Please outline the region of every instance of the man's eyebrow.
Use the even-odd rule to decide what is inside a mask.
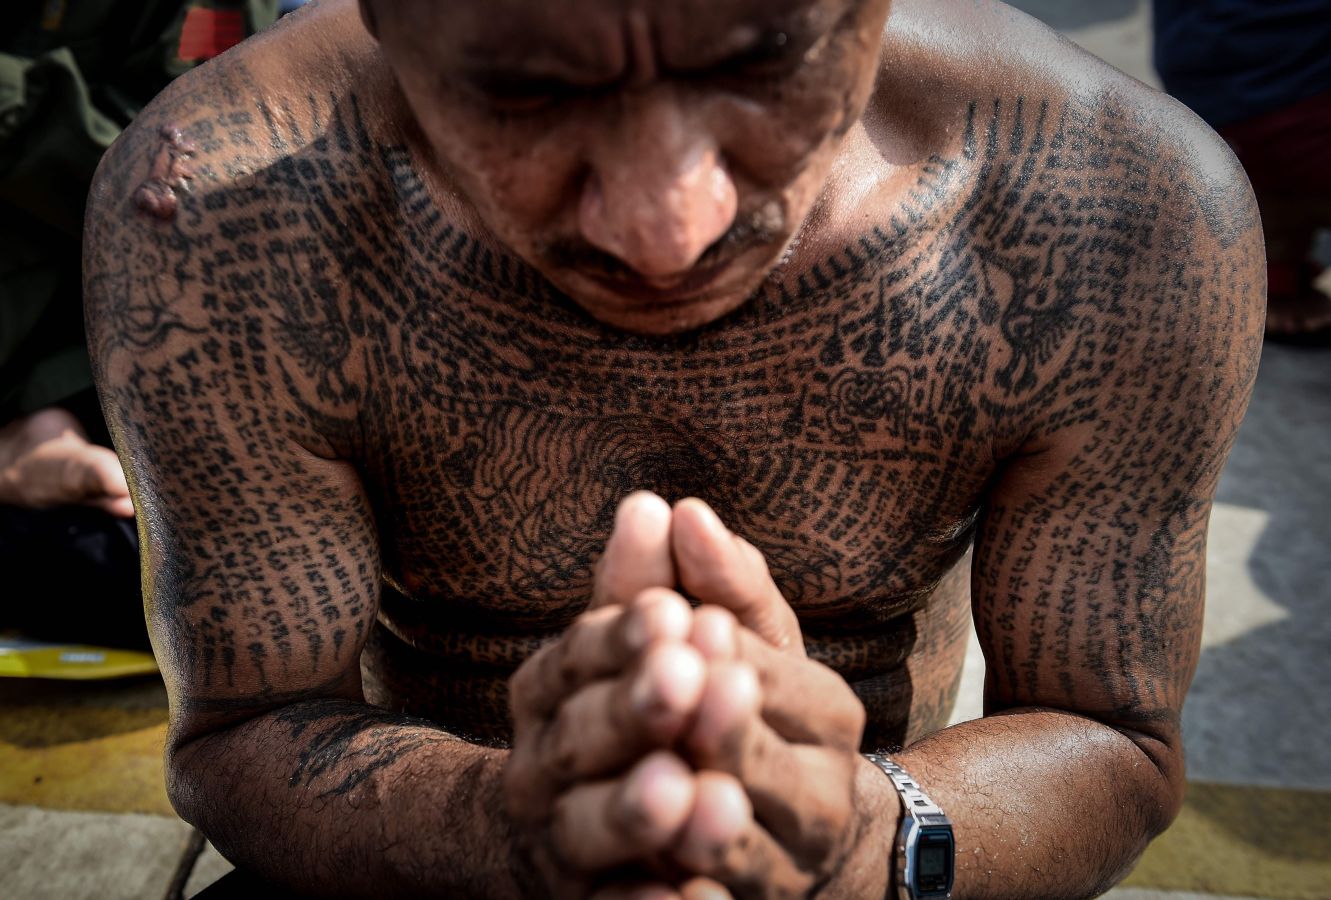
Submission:
[[[559,88],[596,90],[612,88],[626,79],[626,74],[614,75],[575,71],[571,66],[542,64],[538,62],[522,62],[506,65],[488,61],[470,65],[464,64],[459,74],[476,88],[488,93],[498,94],[519,93],[538,88]],[[679,75],[694,75],[801,55],[815,39],[807,34],[794,39],[785,31],[773,30],[741,44],[733,44],[717,52],[695,58],[683,65],[662,64],[664,73]]]
[[[628,75],[623,72],[612,72],[609,66],[597,68],[551,46],[509,44],[502,48],[476,43],[464,47],[457,72],[478,89],[496,93],[517,92],[541,86],[599,89],[612,88]],[[681,75],[693,75],[801,55],[822,36],[822,32],[791,16],[783,16],[761,23],[748,23],[732,30],[722,39],[691,47],[686,58],[675,60],[663,59],[658,62],[663,72]]]

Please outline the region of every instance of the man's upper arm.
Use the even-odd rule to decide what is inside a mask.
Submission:
[[[265,262],[265,240],[293,246],[291,228],[256,231],[244,223],[262,222],[263,184],[248,185],[244,211],[221,172],[237,141],[258,142],[238,109],[224,113],[230,131],[224,139],[205,123],[225,119],[216,109],[192,118],[168,97],[131,129],[104,161],[90,200],[85,242],[86,311],[90,346],[106,411],[133,492],[144,554],[144,583],[149,623],[172,697],[177,739],[190,737],[300,697],[359,697],[359,655],[377,608],[379,560],[370,506],[352,465],[336,460],[328,434],[331,422],[355,430],[355,405],[321,398],[301,368],[283,356],[293,327],[278,290],[290,301],[301,285],[278,280]],[[168,115],[181,126],[199,176],[174,217],[154,217],[135,207],[134,191],[162,156],[161,123]]]
[[[1247,404],[1260,346],[1265,280],[1260,229],[1247,181],[1219,140],[1199,129],[1154,212],[1132,235],[1138,251],[1119,263],[1130,267],[1116,294],[1088,295],[1078,327],[1094,353],[1079,358],[1063,390],[1033,414],[1026,442],[1005,462],[990,496],[977,541],[973,585],[976,624],[987,660],[986,709],[1049,706],[1092,716],[1176,757],[1180,710],[1200,649],[1207,522],[1216,483]],[[1073,273],[1057,289],[1085,289],[1090,280]],[[1079,240],[1106,244],[1113,238],[1090,228]]]

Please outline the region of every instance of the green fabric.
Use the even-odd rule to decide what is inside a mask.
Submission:
[[[40,359],[18,385],[19,389],[12,401],[16,408],[25,412],[33,411],[56,405],[92,387],[93,379],[89,356],[84,345],[80,344],[54,351]]]
[[[95,106],[74,57],[67,48],[59,48],[32,60],[0,53],[0,202],[5,204],[5,220],[10,221],[11,211],[27,214],[75,239],[80,234],[84,200],[98,161],[122,129]]]
[[[237,9],[245,13],[246,33],[252,33],[276,21],[278,0],[3,0],[0,4],[0,423],[62,400],[92,386],[82,324],[80,244],[85,198],[100,157],[139,110],[173,78],[196,64],[178,57],[181,31],[190,8]]]

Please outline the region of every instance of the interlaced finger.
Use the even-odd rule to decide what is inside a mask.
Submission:
[[[791,742],[820,745],[849,752],[858,752],[865,725],[865,709],[848,683],[832,669],[814,660],[793,658],[751,632],[741,628],[737,632],[738,659],[754,668],[762,691],[762,718],[784,739]]]
[[[550,782],[565,782],[598,777],[622,770],[648,751],[672,745],[695,714],[706,678],[705,664],[698,652],[683,642],[663,642],[652,646],[632,669],[619,678],[595,682],[572,695],[534,744],[534,752],[544,760],[545,779]]]
[[[805,896],[814,883],[814,876],[802,870],[772,835],[755,820],[744,789],[736,779],[724,773],[704,771],[697,774],[697,791],[692,812],[671,852],[676,862],[690,872],[721,883],[735,898],[797,898]]]
[[[645,861],[674,842],[693,811],[698,780],[691,769],[673,753],[661,751],[649,755],[621,778],[578,785],[561,796],[555,805],[549,833],[554,848],[569,868],[592,872]]]
[[[574,691],[595,680],[613,676],[625,670],[645,647],[656,641],[686,640],[691,628],[692,610],[680,595],[667,589],[657,588],[640,592],[627,607],[615,606],[602,607],[585,613],[556,641],[542,648],[516,671],[510,682],[510,697],[515,725],[515,739],[532,721],[549,717]]]
[[[710,663],[739,660],[756,672],[761,690],[763,717],[781,736],[790,741],[825,745],[850,751],[858,751],[864,727],[865,713],[861,702],[843,678],[827,666],[780,650],[742,626],[729,611],[716,606],[702,606],[694,612],[690,641]],[[706,728],[705,720],[697,727]]]
[[[758,820],[803,867],[818,869],[836,847],[853,814],[852,784],[857,762],[855,753],[814,745],[789,743],[768,726],[758,713],[762,703],[753,669],[741,663],[723,663],[712,665],[694,725],[686,739],[689,760],[698,768],[732,774],[744,787]]]
[[[801,656],[805,651],[798,619],[773,580],[761,552],[746,541],[730,532],[711,509],[701,500],[690,498],[675,505],[671,539],[680,584],[687,593],[701,603],[721,606],[735,614],[741,623],[776,647]]]

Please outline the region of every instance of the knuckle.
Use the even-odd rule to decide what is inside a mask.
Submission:
[[[585,611],[576,617],[558,640],[555,645],[577,645],[584,641],[595,632],[608,618],[616,615],[616,609],[612,607],[600,607]]]
[[[547,768],[553,771],[567,773],[574,776],[580,774],[579,770],[581,741],[577,738],[583,729],[579,728],[576,720],[580,717],[566,705],[560,712],[545,734]]]
[[[577,839],[577,828],[574,822],[575,816],[568,811],[566,804],[562,802],[556,804],[553,815],[548,827],[548,839],[553,850],[566,864],[581,868],[585,864],[583,842]]]
[[[847,815],[824,809],[809,816],[801,825],[796,856],[805,861],[813,863],[834,862],[837,855],[836,851],[842,840],[843,831],[847,820]]]
[[[804,676],[799,680],[807,686],[805,699],[816,712],[816,741],[828,745],[857,751],[867,722],[867,715],[864,705],[855,691],[837,672],[822,663],[812,660],[805,660],[800,663]]]
[[[603,654],[603,645],[615,621],[623,617],[623,610],[615,606],[608,606],[582,613],[551,647],[549,676],[560,689],[566,690],[578,683],[583,677],[585,668],[596,666],[595,660]]]
[[[516,668],[508,680],[510,695],[519,695],[524,693],[529,689],[532,679],[532,670],[536,667],[541,656],[545,651],[544,649],[536,652]]]
[[[744,720],[730,733],[721,737],[713,751],[711,762],[719,770],[732,775],[743,784],[760,783],[771,780],[763,775],[769,771],[777,760],[776,748],[770,739],[771,735],[748,720]]]
[[[619,679],[610,693],[604,709],[607,724],[612,733],[621,741],[635,745],[640,744],[646,731],[641,715],[637,711],[635,701],[635,689],[642,690],[639,680],[642,676],[631,674]]]
[[[734,881],[742,879],[755,867],[751,859],[754,853],[755,837],[752,830],[746,830],[727,842],[717,844],[710,848],[710,853],[704,857],[705,861],[700,873],[726,881]]]
[[[547,660],[546,688],[563,694],[579,681],[581,654],[576,652],[575,637],[571,636],[559,644],[557,648]]]
[[[663,815],[662,811],[651,804],[641,794],[630,792],[612,805],[609,815],[611,823],[625,842],[635,848],[647,852],[657,849],[672,823]]]
[[[866,710],[855,694],[847,687],[845,691],[841,692],[835,704],[831,720],[831,736],[838,745],[847,745],[854,749],[858,747],[863,735],[867,720]]]
[[[68,496],[81,494],[85,487],[86,469],[80,461],[71,459],[63,462],[60,468],[59,477],[60,489]]]
[[[522,664],[509,679],[508,688],[510,709],[516,721],[533,715],[539,690],[538,670],[541,664],[541,657],[547,650],[542,650]]]

